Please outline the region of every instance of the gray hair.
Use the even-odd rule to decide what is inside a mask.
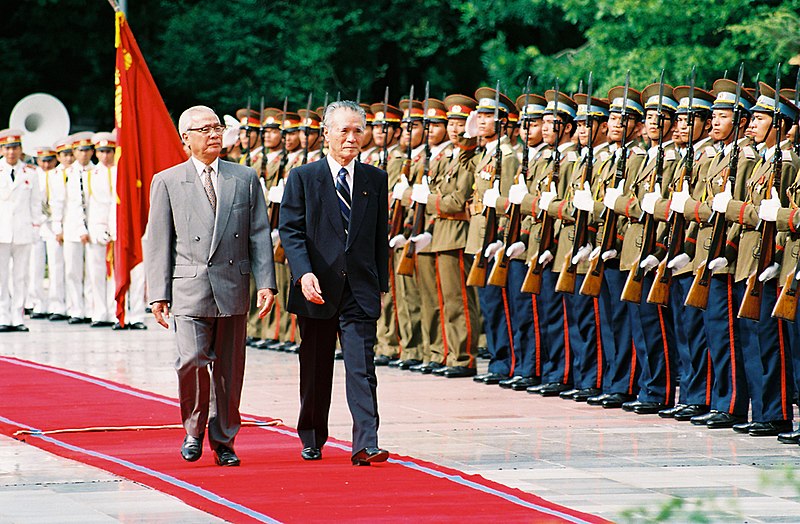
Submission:
[[[181,136],[185,133],[187,133],[190,126],[195,115],[199,113],[209,113],[217,116],[214,110],[207,106],[201,105],[197,105],[187,109],[180,115],[178,125],[179,132]]]
[[[330,129],[332,122],[332,116],[334,112],[340,109],[346,109],[357,113],[361,117],[362,125],[366,129],[366,114],[364,109],[360,105],[355,102],[347,100],[343,100],[341,101],[336,101],[331,103],[326,107],[323,119],[323,124],[326,129]]]

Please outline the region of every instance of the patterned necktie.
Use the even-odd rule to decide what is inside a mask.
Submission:
[[[213,172],[212,166],[207,166],[203,172],[203,185],[207,196],[213,211],[216,212],[217,199],[215,191],[211,180],[211,176]]]
[[[12,183],[15,181],[15,173],[13,168],[12,167],[10,174],[11,179]]]
[[[337,176],[336,189],[339,202],[339,206],[346,234],[348,233],[350,220],[351,208],[351,200],[350,189],[346,179],[347,171],[345,168],[341,168]]]

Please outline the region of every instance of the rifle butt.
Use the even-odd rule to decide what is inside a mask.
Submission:
[[[280,264],[285,263],[286,260],[285,251],[279,239],[273,246],[273,259],[274,263]]]
[[[641,302],[643,291],[643,275],[638,274],[638,269],[639,260],[637,259],[636,263],[632,269],[630,270],[621,294],[621,300],[628,302],[639,304]]]
[[[709,296],[710,284],[710,274],[706,276],[705,265],[703,261],[703,265],[698,268],[696,272],[692,283],[687,295],[684,305],[704,310],[707,308]]]
[[[399,200],[396,200],[393,205],[391,212],[391,217],[389,231],[389,237],[390,239],[394,237],[399,234],[402,229],[404,221],[404,209]]]
[[[604,264],[601,264],[601,257],[598,257],[591,261],[589,270],[586,275],[580,289],[580,293],[585,296],[598,297],[601,289],[604,272]]]
[[[520,291],[524,293],[540,294],[542,285],[542,274],[543,268],[539,267],[538,260],[531,259],[530,263],[521,287]]]
[[[797,313],[798,299],[797,288],[793,286],[795,279],[795,273],[791,272],[787,277],[781,292],[772,312],[773,317],[789,321],[795,321]]]
[[[486,284],[487,271],[486,262],[481,253],[475,255],[475,257],[468,274],[466,284],[473,287],[484,287]]]
[[[488,284],[497,287],[505,287],[508,280],[508,271],[509,261],[508,257],[504,256],[500,260],[495,263],[488,277]]]
[[[672,276],[672,272],[667,266],[669,256],[659,264],[654,280],[654,281],[647,298],[648,303],[664,306],[667,306],[669,298],[669,293]]]
[[[408,276],[413,276],[415,269],[415,260],[416,262],[415,251],[413,248],[413,243],[409,241],[404,246],[401,254],[400,261],[397,267],[396,273],[399,275]]]
[[[760,318],[761,300],[763,295],[763,284],[758,279],[758,272],[754,272],[748,279],[745,293],[742,300],[738,313],[738,317],[758,321]]]
[[[563,293],[574,294],[576,285],[577,267],[576,265],[571,264],[571,255],[569,252],[566,256],[556,283],[555,290]]]

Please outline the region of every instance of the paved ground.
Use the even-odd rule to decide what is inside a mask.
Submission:
[[[616,520],[624,520],[627,511],[644,507],[651,516],[666,504],[683,505],[672,519],[684,522],[697,508],[713,521],[752,522],[800,522],[800,482],[784,482],[785,471],[800,467],[800,447],[779,444],[775,439],[740,436],[729,430],[712,431],[651,416],[641,416],[477,384],[468,379],[444,379],[379,367],[379,390],[382,421],[380,444],[390,450],[472,473],[533,493],[560,504]],[[165,495],[85,465],[59,458],[3,436],[0,440],[0,522],[217,522],[218,520]],[[174,397],[177,391],[173,368],[173,346],[170,333],[151,323],[146,332],[113,332],[44,321],[30,321],[30,334],[0,334],[0,353],[83,372]],[[296,355],[249,349],[242,411],[279,418],[294,426],[299,403],[297,388],[298,367]],[[337,364],[331,435],[349,441],[351,422],[344,399],[342,363]]]

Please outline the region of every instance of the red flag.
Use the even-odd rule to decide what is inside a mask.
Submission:
[[[124,326],[125,295],[130,285],[130,270],[143,260],[141,241],[147,222],[150,184],[154,174],[186,160],[186,156],[178,133],[162,99],[123,13],[116,12],[115,115],[118,141],[117,188],[119,203],[117,210],[117,239],[114,245],[114,271],[116,283],[117,317]]]

